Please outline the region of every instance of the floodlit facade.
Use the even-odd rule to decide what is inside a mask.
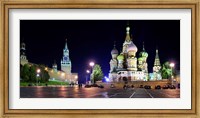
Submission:
[[[110,81],[114,82],[118,82],[125,81],[125,82],[132,81],[151,81],[160,80],[162,79],[160,71],[161,67],[159,58],[158,54],[158,50],[156,50],[156,55],[153,70],[153,77],[149,77],[148,68],[147,57],[148,59],[148,54],[145,50],[144,43],[143,44],[143,50],[139,53],[139,57],[136,57],[136,53],[138,52],[138,48],[136,46],[133,42],[131,37],[130,36],[130,28],[128,25],[126,28],[126,35],[125,40],[122,46],[122,50],[119,55],[119,53],[115,46],[111,52],[112,59],[110,61],[110,68],[109,77]]]
[[[52,68],[46,67],[45,66],[45,70],[49,72],[50,77],[49,81],[63,81],[76,84],[78,83],[78,73],[72,73],[71,70],[72,66],[71,61],[69,57],[69,50],[67,45],[67,41],[66,40],[65,46],[63,50],[63,56],[61,60],[61,70],[59,70],[57,69],[57,65],[55,61],[54,62],[52,66]],[[22,65],[26,64],[33,65],[35,64],[28,62],[27,58],[25,54],[25,43],[23,43],[25,42],[21,43],[21,47],[20,52],[21,50],[20,57],[20,64]]]

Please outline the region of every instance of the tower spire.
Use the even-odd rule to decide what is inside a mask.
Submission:
[[[114,48],[116,48],[116,41],[114,41]]]
[[[20,51],[20,64],[22,64],[23,65],[28,63],[28,61],[25,53],[26,51],[25,45],[24,41],[21,42]]]
[[[64,72],[69,74],[70,72],[71,74],[71,61],[69,57],[69,50],[67,44],[67,40],[66,38],[65,48],[63,50],[63,57],[61,61],[61,70],[64,71]]]
[[[67,43],[67,39],[66,38],[65,49],[68,49]]]
[[[160,66],[160,61],[158,51],[158,49],[156,49],[156,54],[154,64],[154,66]]]
[[[114,55],[112,54],[116,55],[117,54],[118,56],[118,50],[116,48],[115,42],[114,40],[114,45],[112,51],[111,50],[111,55]]]
[[[145,51],[144,42],[143,40],[143,51]]]
[[[129,22],[127,21],[126,34],[126,38],[125,39],[126,41],[130,41],[131,40],[130,35],[130,31]]]

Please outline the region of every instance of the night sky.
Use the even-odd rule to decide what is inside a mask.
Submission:
[[[80,81],[84,81],[85,79],[86,70],[90,68],[88,62],[93,61],[101,66],[104,73],[107,77],[109,72],[110,67],[109,64],[111,57],[110,53],[113,48],[114,41],[116,41],[116,46],[119,52],[122,48],[123,43],[125,39],[126,33],[127,20],[20,20],[20,40],[25,42],[26,46],[26,54],[29,62],[40,64],[44,64],[51,67],[55,59],[60,71],[60,62],[63,55],[63,47],[64,49],[66,38],[67,40],[68,46],[70,53],[70,58],[72,62],[72,72],[78,72]],[[175,68],[180,69],[180,20],[130,20],[129,25],[131,29],[130,32],[133,38],[133,43],[138,47],[137,58],[139,53],[142,49],[142,41],[145,45],[145,49],[149,55],[147,59],[149,72],[152,72],[155,56],[155,51],[157,46],[159,53],[159,57],[162,65],[165,61],[171,61],[175,63]]]

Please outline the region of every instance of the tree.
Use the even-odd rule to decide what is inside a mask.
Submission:
[[[36,83],[37,82],[45,83],[48,82],[48,81],[50,77],[48,71],[45,70],[45,66],[43,65],[34,65],[28,66],[30,65],[26,64],[23,66],[21,64],[20,69],[20,77],[22,82]],[[40,73],[38,73],[39,75],[37,78],[37,69],[40,69]]]
[[[44,74],[42,81],[44,82],[48,82],[50,77],[49,72],[48,74],[48,70],[47,72],[45,69]]]
[[[30,80],[27,82],[35,83],[36,81],[36,66],[34,65],[33,64],[30,68],[30,72],[29,76]]]
[[[36,67],[40,69],[40,78],[38,78],[39,80],[39,82],[44,83],[48,82],[50,77],[48,71],[45,70],[45,65],[39,64],[41,65],[39,65]]]
[[[101,65],[95,64],[94,68],[93,68],[91,76],[91,81],[92,79],[93,83],[96,83],[96,81],[102,80],[102,79],[104,75],[100,66]]]
[[[172,70],[168,61],[164,63],[162,67],[161,72],[162,78],[167,79],[169,79],[172,75]]]
[[[21,74],[20,75],[23,82],[28,82],[29,80],[29,74],[30,76],[29,70],[30,68],[28,64],[26,64],[20,68],[21,70]]]

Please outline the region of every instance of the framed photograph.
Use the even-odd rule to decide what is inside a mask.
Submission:
[[[1,1],[1,27],[1,60],[1,113],[1,117],[29,117],[33,116],[37,117],[47,117],[51,115],[55,117],[130,117],[160,117],[161,114],[167,117],[199,117],[199,93],[198,66],[199,22],[199,1],[183,1],[170,2],[165,0],[161,2],[153,1],[108,1],[101,0],[97,1],[78,1],[74,2],[70,1],[20,1],[12,0],[10,1]]]

